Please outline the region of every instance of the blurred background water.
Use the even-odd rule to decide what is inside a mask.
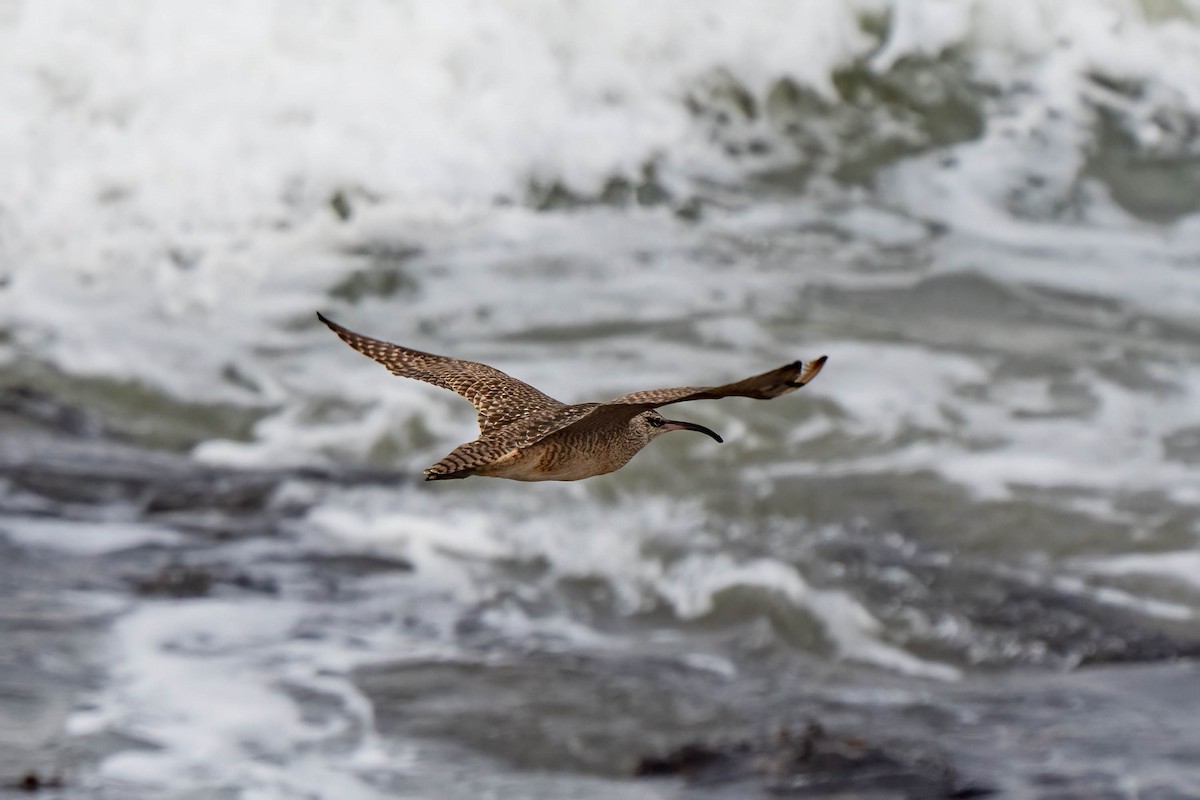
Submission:
[[[466,798],[883,797],[1198,798],[1200,794],[1200,135],[1200,3],[1190,0],[791,0],[743,2],[206,2],[0,0],[0,782],[73,798]],[[354,329],[413,347],[488,362],[567,402],[605,399],[634,389],[723,381],[827,352],[830,364],[805,391],[774,402],[697,403],[678,412],[727,438],[668,436],[616,474],[576,484],[419,483],[420,470],[474,435],[474,410],[452,394],[392,377],[336,340],[313,317],[318,309]]]

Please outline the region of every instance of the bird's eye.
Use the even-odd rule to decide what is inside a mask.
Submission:
[[[649,417],[649,423],[654,427],[660,427],[664,424],[664,420],[659,417]]]

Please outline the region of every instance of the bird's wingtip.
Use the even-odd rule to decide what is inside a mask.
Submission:
[[[319,321],[325,325],[330,329],[341,336],[347,329],[327,317],[319,311],[317,311],[316,315]]]
[[[424,481],[438,481],[463,479],[471,475],[473,471],[467,470],[461,470],[457,472],[435,471],[434,467],[424,470]]]
[[[803,386],[810,382],[820,372],[827,360],[827,356],[823,355],[808,362],[800,361],[795,362],[794,367],[799,370],[799,374],[791,384],[797,388]]]

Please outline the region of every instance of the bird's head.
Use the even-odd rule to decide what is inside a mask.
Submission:
[[[709,436],[720,444],[723,440],[717,433],[706,427],[693,423],[666,419],[656,411],[651,410],[643,413],[634,418],[633,422],[644,434],[648,441],[666,432],[678,430],[687,430],[699,432]]]

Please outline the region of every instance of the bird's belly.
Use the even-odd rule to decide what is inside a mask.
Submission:
[[[529,448],[513,450],[476,474],[522,481],[573,481],[608,473],[622,466],[628,459],[619,463],[610,463],[603,459],[577,455],[566,457],[555,448],[541,447],[540,443]]]

